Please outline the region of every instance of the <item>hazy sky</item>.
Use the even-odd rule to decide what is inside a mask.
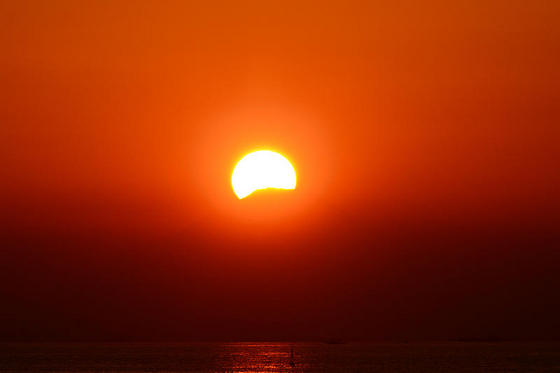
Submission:
[[[0,260],[0,339],[226,339],[419,338],[557,338],[560,332],[558,289],[560,282],[560,3],[555,1],[470,1],[447,2],[343,1],[300,2],[72,1],[0,1],[0,123],[2,256]],[[229,182],[235,162],[247,152],[262,147],[277,150],[292,160],[299,176],[295,192],[264,194],[239,202]]]

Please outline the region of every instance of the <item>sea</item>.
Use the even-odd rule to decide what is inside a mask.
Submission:
[[[66,344],[26,343],[0,344],[0,371],[57,372],[560,372],[560,343],[475,342],[416,343],[288,343],[245,342],[241,343],[100,343],[93,344],[79,343]]]

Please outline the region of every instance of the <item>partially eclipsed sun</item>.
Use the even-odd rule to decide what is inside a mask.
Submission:
[[[258,190],[270,188],[293,190],[296,186],[296,174],[294,169],[290,162],[283,156],[275,152],[267,150],[256,151],[245,156],[238,162],[234,169],[232,176],[232,186],[235,193],[240,200]]]

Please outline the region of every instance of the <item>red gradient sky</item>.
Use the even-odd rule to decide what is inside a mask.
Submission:
[[[318,339],[335,336],[351,339],[410,338],[557,338],[559,334],[560,236],[560,4],[552,1],[364,2],[206,2],[199,4],[180,1],[1,1],[0,6],[0,88],[2,233],[0,339],[87,340]],[[277,150],[291,159],[299,175],[296,192],[265,194],[239,202],[229,184],[235,162],[248,151],[265,147]]]

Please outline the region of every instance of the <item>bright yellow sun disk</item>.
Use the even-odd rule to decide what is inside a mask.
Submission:
[[[256,190],[271,188],[293,190],[296,186],[296,174],[294,169],[290,162],[283,156],[275,152],[267,150],[256,151],[245,156],[237,163],[232,175],[232,186],[235,193],[240,200],[248,196]]]

